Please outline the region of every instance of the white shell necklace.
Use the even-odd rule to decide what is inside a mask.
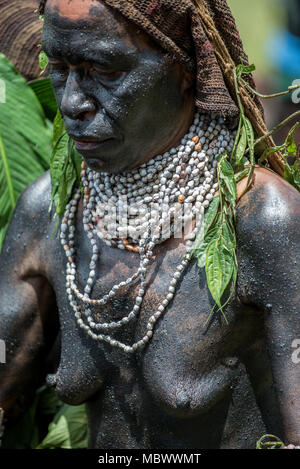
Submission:
[[[202,225],[203,214],[218,187],[216,174],[217,158],[224,150],[231,152],[234,139],[234,132],[228,130],[222,117],[201,113],[196,113],[193,124],[179,146],[152,159],[135,170],[120,174],[96,173],[82,165],[81,179],[84,188],[83,209],[83,226],[92,247],[89,276],[83,294],[76,285],[75,234],[75,220],[78,203],[82,193],[77,189],[67,206],[61,226],[60,238],[67,257],[66,284],[67,295],[78,325],[88,333],[93,340],[104,341],[128,353],[132,353],[141,348],[151,339],[156,323],[174,297],[177,284],[190,260],[193,242]],[[176,224],[184,227],[193,220],[193,226],[187,238],[185,256],[175,270],[165,297],[153,315],[149,318],[145,335],[133,345],[127,345],[113,338],[110,334],[137,317],[141,309],[145,292],[147,267],[152,257],[154,247],[174,235],[176,231]],[[140,253],[140,264],[138,270],[130,277],[115,286],[101,298],[93,300],[90,296],[95,280],[99,250],[97,240],[99,236],[107,245]],[[120,288],[130,285],[135,282],[139,282],[139,288],[133,308],[128,315],[117,321],[102,323],[95,319],[89,307],[104,305],[112,299]]]

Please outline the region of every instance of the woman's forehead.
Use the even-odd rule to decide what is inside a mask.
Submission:
[[[47,0],[47,10],[53,10],[60,15],[71,21],[86,20],[92,19],[92,18],[96,11],[104,10],[104,6],[97,0]]]
[[[53,44],[57,38],[61,47],[67,42],[81,43],[83,47],[85,42],[91,43],[91,48],[98,41],[106,40],[112,47],[115,43],[125,50],[134,51],[142,51],[148,48],[157,53],[164,54],[160,46],[154,42],[150,36],[118,12],[112,9],[100,0],[48,0],[46,5],[44,31],[43,32],[43,45],[48,37]],[[52,44],[47,41],[48,50]]]

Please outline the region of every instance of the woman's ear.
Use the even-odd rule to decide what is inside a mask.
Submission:
[[[182,92],[185,92],[189,90],[194,87],[195,83],[195,76],[184,68],[182,66]]]

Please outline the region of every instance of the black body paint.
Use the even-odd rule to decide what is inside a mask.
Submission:
[[[299,336],[300,195],[294,189],[270,171],[258,169],[251,189],[237,205],[237,235],[239,262],[239,276],[236,294],[225,310],[229,326],[216,316],[207,328],[205,322],[213,303],[208,291],[204,272],[194,263],[190,264],[173,300],[156,326],[154,335],[149,345],[135,356],[130,356],[103,343],[97,344],[77,326],[67,298],[65,286],[65,255],[58,240],[52,237],[54,223],[48,211],[50,192],[49,173],[43,176],[26,190],[19,202],[8,231],[0,262],[0,337],[7,342],[7,364],[0,367],[0,406],[4,408],[8,418],[13,419],[26,408],[36,387],[49,372],[49,381],[63,400],[71,404],[86,402],[91,433],[90,448],[254,448],[256,440],[264,433],[273,433],[290,443],[300,444],[299,366],[291,361],[291,341]],[[46,21],[43,40],[48,55],[65,64],[61,79],[57,70],[52,75],[59,103],[69,132],[80,139],[86,137],[113,138],[97,148],[81,150],[90,167],[112,171],[130,168],[149,156],[164,150],[163,142],[176,140],[185,130],[179,123],[190,115],[189,88],[184,88],[184,72],[165,62],[164,56],[144,39],[135,41],[136,30],[124,40],[124,30],[117,30],[113,41],[108,21],[97,33],[94,21],[91,35],[85,22],[74,27],[53,12]],[[170,278],[184,251],[183,240],[170,240],[154,249],[155,258],[149,272],[145,306],[136,322],[118,333],[118,339],[131,343],[143,335],[147,322],[164,295]],[[100,257],[94,296],[101,295],[136,270],[138,259],[136,254],[102,246],[99,239]],[[118,87],[106,89],[101,78],[92,79],[90,74],[96,50],[101,67],[112,44],[123,49],[121,56],[109,59],[109,66],[126,73]],[[88,276],[91,248],[82,228],[82,205],[77,215],[78,283],[81,290]],[[136,290],[123,290],[101,313],[103,320],[117,320],[131,308]]]

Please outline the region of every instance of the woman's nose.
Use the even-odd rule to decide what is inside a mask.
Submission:
[[[85,118],[90,118],[96,111],[96,106],[94,100],[90,97],[85,94],[81,88],[80,83],[80,78],[76,71],[70,71],[66,84],[64,92],[61,103],[61,111],[64,116],[68,117],[73,120],[82,120]]]

